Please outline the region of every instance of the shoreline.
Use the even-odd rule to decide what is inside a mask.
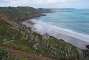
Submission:
[[[31,27],[33,31],[38,32],[36,33],[43,34],[41,35],[47,34],[54,37],[58,39],[63,39],[64,41],[69,43],[81,49],[87,49],[86,46],[87,45],[89,44],[88,38],[89,40],[89,35],[85,35],[80,33],[74,32],[70,30],[61,28],[54,25],[48,24],[42,21],[34,19],[29,19],[31,20],[27,20],[22,23],[23,24],[27,26],[27,27]]]

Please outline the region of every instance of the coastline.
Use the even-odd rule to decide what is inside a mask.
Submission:
[[[33,19],[29,19],[31,20],[27,20],[22,23],[23,24],[27,26],[25,27],[31,27],[33,31],[38,32],[36,33],[43,34],[41,35],[47,34],[54,37],[58,39],[63,39],[64,41],[69,43],[81,49],[86,49],[86,45],[88,45],[89,43],[88,38],[89,40],[89,35],[86,35],[79,33],[66,29],[61,28],[54,25],[49,24],[39,20]],[[31,23],[32,23],[32,24],[31,25]]]
[[[44,58],[41,56],[47,57],[51,59],[52,58],[54,60],[62,60],[60,59],[66,60],[64,59],[71,60],[80,60],[80,55],[83,53],[82,50],[76,47],[71,44],[64,41],[62,40],[64,39],[58,39],[53,36],[53,35],[51,37],[51,34],[53,34],[55,35],[53,31],[55,31],[54,29],[56,29],[56,27],[53,29],[49,29],[51,28],[54,27],[49,24],[47,24],[43,22],[42,21],[40,25],[39,20],[35,20],[34,22],[34,19],[32,20],[30,19],[28,22],[29,16],[26,16],[24,18],[24,13],[23,15],[19,13],[16,14],[18,15],[22,15],[21,17],[17,16],[13,18],[12,17],[11,15],[10,18],[11,18],[10,21],[7,17],[7,19],[4,17],[8,15],[1,15],[2,19],[3,17],[5,18],[0,20],[2,20],[1,23],[0,29],[2,34],[1,33],[1,38],[2,38],[0,42],[1,43],[0,45],[1,47],[5,46],[5,49],[12,49],[14,50],[12,51],[16,53],[16,50],[20,51],[24,53],[28,53],[27,55],[26,55],[27,60],[29,60],[28,56],[27,56],[29,54],[30,56],[32,52],[32,54],[35,54],[33,55],[37,56]],[[21,57],[21,59],[20,60],[24,59],[26,57],[22,56],[20,52],[17,52]],[[26,23],[26,27],[25,25],[22,25],[23,20],[25,20],[24,23]],[[17,58],[17,57],[17,53],[15,56],[16,56],[16,57],[13,56],[12,56],[14,60],[16,58]],[[33,19],[34,18],[36,19],[34,15],[32,14],[32,15],[29,15],[32,16],[33,15]],[[10,53],[11,55],[8,56],[10,56],[13,54],[15,53]],[[17,18],[15,21],[14,18],[15,18],[17,17]],[[41,28],[37,30],[36,28]],[[59,30],[58,30],[55,32],[59,32]],[[47,33],[46,33],[43,31],[47,31]],[[49,32],[53,32],[49,34],[48,34]],[[31,27],[31,28],[27,28],[27,27]],[[18,57],[19,59],[20,57],[18,55]],[[33,58],[35,57],[32,55]],[[38,58],[35,59],[39,60]],[[20,17],[21,19],[21,20],[19,19]],[[81,53],[78,52],[81,51]],[[40,34],[45,34],[43,35]],[[25,18],[27,17],[28,17],[28,18]],[[32,28],[32,30],[30,29]],[[62,35],[61,33],[60,35]],[[17,23],[18,22],[20,23]],[[48,35],[45,35],[46,34]]]

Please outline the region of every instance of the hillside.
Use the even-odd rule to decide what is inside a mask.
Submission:
[[[34,32],[30,31],[30,35],[29,37],[27,33],[26,32],[26,31],[19,29],[16,28],[3,21],[0,21],[0,46],[7,49],[8,52],[8,50],[11,51],[7,53],[11,53],[10,54],[9,58],[13,57],[14,59],[13,60],[16,58],[16,57],[13,56],[13,54],[17,54],[18,57],[18,53],[19,54],[21,53],[21,56],[23,53],[22,53],[21,52],[23,52],[26,54],[26,53],[33,54],[40,56],[40,54],[42,58],[42,56],[49,57],[55,59],[59,59],[59,55],[60,56],[62,60],[64,57],[70,59],[74,58],[73,57],[77,59],[80,59],[76,57],[78,57],[78,52],[76,48],[71,45],[66,43],[66,45],[64,41],[58,41],[57,39],[50,36],[46,39],[42,36]],[[67,53],[69,54],[67,55],[72,54],[75,55],[70,58],[66,57],[66,53]],[[64,54],[62,58],[61,54]],[[63,50],[65,53],[62,53]],[[19,58],[21,57],[17,58],[20,60]],[[17,51],[21,51],[19,52]],[[24,56],[26,56],[25,54]],[[34,58],[34,55],[33,56]]]
[[[9,18],[7,19],[13,21],[17,22],[29,19],[35,17],[44,16],[44,14],[40,13],[37,9],[30,7],[0,7],[0,15],[3,15]]]

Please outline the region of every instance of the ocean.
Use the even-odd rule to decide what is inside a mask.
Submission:
[[[86,46],[87,45],[89,45],[89,10],[87,9],[54,9],[52,13],[46,13],[45,12],[46,16],[42,16],[37,18],[31,19],[33,20],[28,20],[22,23],[28,27],[31,27],[33,31],[37,32],[41,34],[48,34],[48,35],[56,37],[58,39],[63,39],[64,41],[69,43],[81,49],[87,49]],[[31,22],[35,23],[31,25],[30,22]]]
[[[58,10],[55,9],[53,13],[47,13],[46,16],[40,17],[39,19],[43,21],[57,26],[60,27],[67,29],[69,29],[73,31],[85,34],[88,34],[89,36],[89,10],[87,9],[70,9],[72,10],[68,9],[70,10],[66,9],[56,9]]]

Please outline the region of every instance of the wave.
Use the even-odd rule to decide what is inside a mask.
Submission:
[[[31,19],[33,20],[29,20],[22,23],[24,24],[28,27],[32,27],[32,30],[37,32],[41,34],[48,34],[48,35],[56,37],[58,39],[62,39],[67,42],[70,43],[75,46],[82,49],[86,49],[86,45],[89,45],[89,35],[80,33],[67,29],[59,27],[55,25],[50,24],[46,22],[40,21],[42,20]],[[35,23],[32,25],[30,23],[29,22]]]

